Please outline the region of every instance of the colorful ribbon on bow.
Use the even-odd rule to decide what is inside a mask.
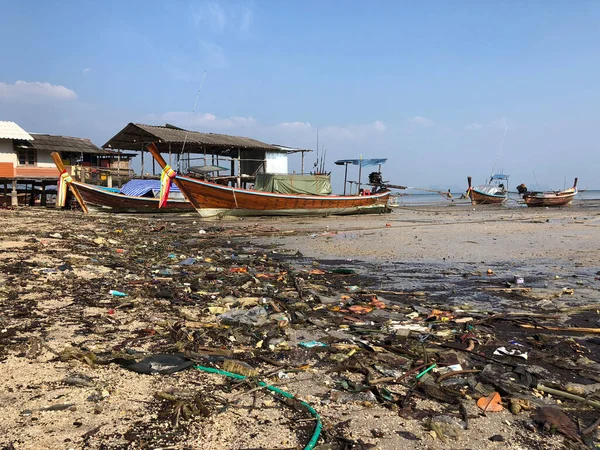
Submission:
[[[68,186],[73,180],[69,174],[66,169],[61,172],[58,182],[57,191],[57,202],[60,207],[65,207],[68,188]]]
[[[176,177],[177,173],[168,165],[166,165],[163,170],[161,176],[161,184],[160,193],[159,208],[166,206],[171,185],[173,179]]]

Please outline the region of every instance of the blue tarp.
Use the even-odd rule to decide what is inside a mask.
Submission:
[[[347,164],[356,165],[362,165],[362,167],[374,166],[385,163],[387,160],[387,158],[383,159],[347,159],[335,161],[335,165],[343,165]]]
[[[122,194],[132,196],[145,196],[154,197],[154,192],[160,191],[160,180],[143,180],[132,180],[123,185],[120,191]],[[177,186],[173,182],[169,191],[173,193],[178,193],[180,192]]]

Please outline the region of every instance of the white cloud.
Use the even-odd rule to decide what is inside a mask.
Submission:
[[[228,61],[225,55],[225,53],[222,47],[214,43],[205,41],[199,41],[199,48],[202,55],[204,68],[208,68],[219,69],[228,67]]]
[[[385,131],[387,127],[386,127],[384,123],[378,120],[376,120],[372,125],[375,130],[380,131]]]
[[[195,24],[199,29],[207,26],[217,33],[222,32],[225,28],[228,21],[226,13],[219,3],[215,1],[207,1],[199,4],[194,8],[195,20]]]
[[[299,121],[282,122],[274,125],[264,124],[250,116],[241,116],[219,117],[213,113],[203,112],[193,114],[190,112],[172,111],[167,113],[146,115],[140,121],[160,125],[168,123],[187,129],[196,130],[203,132],[221,132],[231,134],[243,134],[249,136],[261,136],[268,142],[283,142],[292,145],[306,145],[316,139],[317,129],[309,122]],[[386,126],[382,121],[378,120],[368,124],[350,124],[345,126],[331,125],[319,128],[319,137],[325,141],[359,141],[363,139],[384,133]]]
[[[324,138],[330,138],[336,140],[360,140],[372,134],[381,133],[387,129],[383,122],[376,120],[375,122],[368,124],[351,124],[344,126],[338,126],[334,125],[325,127],[320,132]]]
[[[85,68],[81,71],[84,73],[88,73],[92,71],[92,68],[88,67],[86,68]]]
[[[465,125],[464,129],[470,131],[480,130],[483,126],[481,124],[477,123],[473,123]]]
[[[297,121],[295,122],[284,122],[277,125],[277,127],[278,127],[285,130],[310,130],[312,125],[308,122],[303,122]]]
[[[19,80],[12,84],[0,82],[0,99],[4,99],[17,101],[21,101],[29,103],[36,103],[47,100],[73,100],[77,98],[76,92],[61,85],[55,85],[45,82],[27,82]]]
[[[220,118],[211,113],[197,113],[173,111],[157,115],[148,115],[145,119],[159,125],[170,123],[185,129],[189,129],[208,132],[213,131],[217,131],[247,128],[257,127],[258,121],[250,116],[246,117],[234,116],[227,118]]]
[[[434,125],[435,123],[434,121],[425,117],[421,116],[416,116],[411,119],[410,118],[410,123],[421,126],[429,127]]]
[[[242,7],[241,18],[240,31],[243,33],[248,33],[250,30],[253,20],[253,13],[252,9],[247,6]]]
[[[504,129],[508,127],[508,122],[506,118],[507,117],[501,117],[501,118],[494,120],[491,122],[491,126],[492,126],[499,129]]]
[[[510,125],[506,117],[501,117],[501,118],[493,120],[489,122],[485,123],[480,123],[476,122],[465,125],[464,129],[468,131],[476,131],[484,129],[490,129],[490,128],[502,130],[507,129],[512,130],[516,129]]]
[[[223,34],[225,31],[243,34],[247,34],[252,27],[254,14],[252,2],[238,2],[232,1],[224,2],[220,2],[213,0],[209,0],[199,2],[193,5],[191,9],[195,26],[200,30],[204,30],[208,29],[216,34]]]

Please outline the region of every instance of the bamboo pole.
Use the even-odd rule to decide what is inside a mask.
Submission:
[[[84,213],[89,213],[88,207],[73,182],[68,184],[69,187],[73,193],[81,207]],[[51,155],[58,170],[62,174],[66,169],[59,154],[56,152],[52,152]]]
[[[197,201],[176,177],[172,180],[177,186],[186,198],[196,209],[200,209],[200,205]],[[162,169],[167,165],[166,161],[163,159],[155,144],[152,142],[146,146],[146,147],[153,157],[154,159]]]

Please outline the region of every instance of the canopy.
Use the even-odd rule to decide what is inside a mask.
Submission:
[[[335,165],[343,165],[347,164],[356,165],[361,165],[364,167],[370,166],[374,166],[385,163],[387,160],[387,158],[383,159],[347,159],[335,161]]]
[[[213,165],[205,165],[203,166],[194,166],[189,168],[189,171],[202,174],[205,174],[213,172],[226,171],[231,169],[225,167]]]
[[[509,178],[509,176],[504,174],[495,174],[491,176],[490,180],[508,180]]]
[[[261,191],[277,193],[292,194],[323,195],[330,195],[332,191],[329,175],[301,175],[279,174],[257,174],[254,188]]]

